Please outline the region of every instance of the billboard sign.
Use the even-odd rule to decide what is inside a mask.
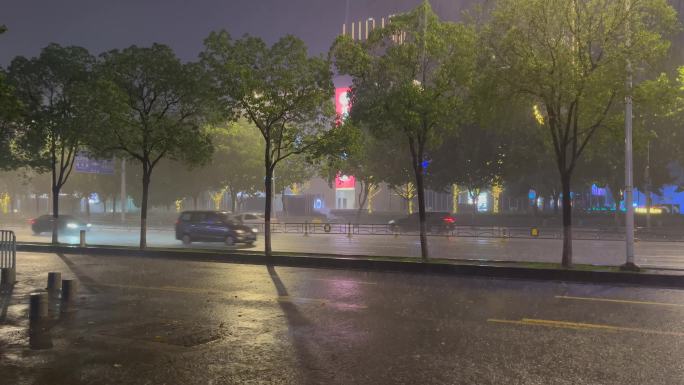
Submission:
[[[353,176],[344,175],[338,174],[335,179],[335,188],[338,189],[354,189],[355,187],[355,177]]]
[[[78,173],[103,174],[108,175],[114,175],[114,161],[111,159],[97,159],[89,157],[87,153],[83,152],[79,152],[75,157],[74,164],[74,171]]]

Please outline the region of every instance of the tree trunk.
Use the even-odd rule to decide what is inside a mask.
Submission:
[[[229,186],[228,189],[230,192],[230,210],[233,214],[237,213],[237,193],[233,188]]]
[[[408,192],[408,186],[407,188],[407,198],[405,198],[406,203],[407,207],[406,207],[408,215],[414,214],[413,213],[413,199],[414,197],[409,195]]]
[[[148,166],[146,161],[143,161],[143,169],[142,192],[141,213],[140,236],[140,248],[145,250],[146,246],[146,229],[147,221],[148,201],[150,178],[151,171]]]
[[[651,193],[649,188],[646,192],[646,227],[649,228],[651,227],[651,216],[652,198]]]
[[[554,216],[557,216],[559,211],[559,196],[556,192],[556,194],[552,195],[553,202],[553,210]]]
[[[360,221],[361,214],[364,206],[368,197],[370,185],[368,182],[363,181],[359,182],[362,184],[361,189],[359,193],[359,206],[356,215],[356,223],[358,224]]]
[[[418,161],[416,176],[416,182],[418,195],[418,199],[420,227],[421,256],[423,261],[427,261],[429,257],[427,235],[426,221],[425,198],[424,188],[423,173],[422,171],[423,169],[422,165]]]
[[[103,208],[103,213],[106,214],[107,212],[107,198],[106,198],[102,200]]]
[[[271,163],[269,158],[267,155],[266,163],[266,167],[265,190],[266,194],[265,201],[264,217],[265,217],[264,239],[265,243],[265,255],[269,257],[272,255],[271,244],[271,227],[272,195],[272,181],[273,171]]]
[[[86,216],[89,221],[90,219],[90,208],[89,197],[87,194],[84,198],[85,200],[86,212]]]
[[[421,257],[423,261],[427,261],[429,258],[426,223],[425,200],[423,174],[423,168],[422,163],[423,151],[419,142],[418,144],[419,148],[418,149],[414,148],[414,142],[411,138],[409,142],[412,158],[414,174],[416,181],[416,186],[418,195],[420,239],[421,247]]]
[[[537,190],[535,188],[535,192],[533,200],[532,205],[533,216],[538,216],[538,200],[539,194]]]
[[[53,185],[52,190],[52,203],[53,201],[52,208],[53,213],[52,232],[52,244],[59,244],[58,237],[58,227],[59,205],[59,193],[60,189],[57,185]]]
[[[52,203],[53,201],[52,208],[53,215],[52,228],[52,243],[57,245],[58,241],[58,223],[59,205],[58,201],[59,197],[59,192],[60,188],[57,182],[56,157],[55,139],[52,135],[50,148],[51,156],[51,181]]]
[[[610,186],[615,208],[614,215],[614,222],[615,226],[620,226],[620,193],[618,188],[617,187],[613,188],[613,186]]]
[[[563,238],[562,261],[562,267],[571,267],[572,263],[572,204],[570,191],[571,175],[568,171],[561,175],[562,195],[562,210]]]
[[[233,188],[229,188],[230,192],[231,202],[231,211],[233,214],[237,213],[237,207],[238,209],[237,202],[237,193]]]
[[[271,257],[272,253],[271,246],[271,226],[272,194],[273,187],[272,183],[274,167],[272,164],[271,153],[271,141],[267,138],[265,148],[264,159],[266,172],[265,179],[265,203],[264,216],[265,220],[264,233],[264,237],[265,247],[264,252],[267,257]]]
[[[473,203],[473,208],[474,208],[470,213],[470,217],[471,225],[475,226],[478,222],[476,218],[479,212],[478,213],[479,195],[479,190],[477,193],[473,193],[472,190],[468,189],[470,198]]]

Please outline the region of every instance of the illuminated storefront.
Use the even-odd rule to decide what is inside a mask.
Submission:
[[[355,208],[355,196],[356,198],[355,189],[355,176],[337,175],[335,179],[335,203],[336,209],[351,209]]]

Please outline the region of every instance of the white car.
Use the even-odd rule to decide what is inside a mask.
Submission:
[[[265,223],[265,219],[264,214],[260,213],[240,213],[242,214],[232,215],[232,219],[244,225],[263,225]],[[271,216],[271,223],[278,223],[277,219]]]

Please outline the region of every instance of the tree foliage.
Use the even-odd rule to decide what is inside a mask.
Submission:
[[[608,0],[500,0],[493,11],[491,21],[485,31],[485,40],[493,66],[502,84],[515,93],[528,98],[530,107],[537,106],[542,111],[543,123],[550,140],[562,187],[564,239],[562,263],[568,267],[572,262],[572,238],[570,192],[572,175],[584,150],[598,131],[604,127],[612,109],[619,108],[620,97],[624,95],[628,63],[632,63],[635,68],[661,57],[668,47],[668,41],[664,38],[676,21],[675,11],[663,0],[633,0],[629,8],[624,1]]]
[[[428,149],[438,144],[445,133],[455,129],[458,122],[468,121],[467,105],[475,66],[475,31],[462,24],[440,21],[426,0],[420,6],[410,12],[393,17],[389,25],[373,30],[367,41],[354,41],[348,36],[339,36],[330,51],[338,70],[353,77],[351,118],[353,122],[368,130],[382,140],[391,137],[401,143],[401,148],[410,155],[410,168],[417,190],[419,209],[422,258],[427,260],[428,254],[425,220],[424,172],[423,165]]]
[[[16,124],[14,149],[22,162],[40,171],[49,170],[51,174],[52,186],[53,215],[56,219],[59,214],[59,193],[71,174],[76,154],[85,143],[87,132],[90,128],[88,123],[93,114],[86,104],[89,83],[95,59],[86,49],[79,47],[65,47],[55,44],[51,44],[42,50],[38,57],[32,58],[17,57],[11,62],[8,73],[9,80],[24,108],[23,119]],[[59,242],[56,226],[51,237],[53,243]]]
[[[309,57],[305,44],[300,39],[287,35],[269,47],[259,38],[247,36],[234,41],[225,30],[211,33],[205,41],[205,49],[201,55],[203,63],[212,73],[221,101],[258,128],[264,140],[264,165],[265,171],[264,190],[266,194],[265,221],[265,253],[271,255],[270,223],[273,191],[272,179],[275,168],[281,162],[294,155],[314,152],[315,148],[325,143],[333,125],[333,112],[332,103],[333,91],[332,76],[329,62],[319,57]]]
[[[210,159],[213,148],[204,126],[217,116],[218,109],[214,107],[207,80],[201,67],[193,63],[183,64],[169,47],[157,43],[147,48],[132,46],[122,50],[114,50],[103,54],[99,68],[99,77],[92,108],[100,112],[101,120],[97,122],[99,129],[93,141],[97,152],[108,154],[114,153],[134,160],[140,163],[142,171],[141,223],[140,248],[146,247],[146,226],[149,188],[153,170],[162,159],[171,159],[190,164],[200,164]]]

